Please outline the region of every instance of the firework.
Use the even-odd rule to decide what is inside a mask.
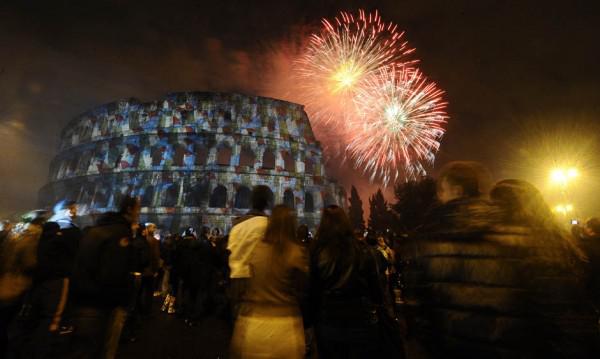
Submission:
[[[372,181],[379,177],[385,186],[391,181],[396,181],[402,177],[409,179],[425,174],[424,164],[432,163],[440,144],[440,140],[444,133],[443,125],[447,119],[445,111],[446,103],[442,98],[443,91],[437,88],[435,83],[428,81],[419,70],[410,68],[392,68],[388,67],[379,69],[376,74],[365,79],[362,85],[356,89],[356,93],[353,98],[356,112],[347,122],[347,155],[354,163],[357,168],[361,168],[364,173],[369,173]]]
[[[398,32],[396,25],[383,22],[377,12],[367,14],[361,10],[357,16],[350,13],[343,12],[332,21],[323,19],[321,32],[312,35],[303,55],[295,62],[295,75],[299,88],[297,92],[301,98],[300,102],[304,103],[314,125],[318,127],[334,120],[338,126],[343,125],[342,121],[347,115],[347,109],[352,106],[356,89],[360,87],[363,81],[382,67],[392,67],[407,63],[406,56],[415,50],[407,47],[407,43],[403,39],[403,32]]]

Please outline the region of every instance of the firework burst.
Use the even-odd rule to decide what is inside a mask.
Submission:
[[[447,119],[445,108],[447,104],[442,98],[443,91],[437,88],[436,84],[427,80],[419,70],[405,67],[401,68],[387,68],[378,69],[377,73],[365,79],[363,84],[357,88],[353,98],[356,112],[348,121],[346,154],[353,162],[357,168],[361,168],[364,173],[369,173],[372,181],[379,177],[385,185],[402,177],[409,179],[425,174],[424,164],[432,163],[440,144],[440,140],[444,133],[443,125]]]
[[[312,35],[303,54],[295,63],[295,73],[300,92],[301,102],[305,104],[313,122],[316,126],[333,121],[340,125],[339,118],[345,118],[347,109],[352,106],[355,90],[359,88],[364,80],[382,67],[392,67],[407,63],[405,57],[415,50],[407,47],[407,43],[403,39],[403,32],[398,32],[397,25],[383,22],[377,12],[367,14],[361,9],[357,15],[343,12],[332,21],[323,19],[321,32]]]

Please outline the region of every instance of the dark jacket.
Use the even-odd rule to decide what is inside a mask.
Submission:
[[[80,229],[74,225],[63,225],[62,229],[60,224],[55,222],[48,222],[44,224],[42,234],[40,238],[37,251],[38,261],[34,278],[36,282],[53,279],[66,278],[71,276],[74,265],[78,247],[82,237],[82,233]]]
[[[404,252],[409,259],[404,275],[406,282],[405,297],[409,311],[414,317],[413,332],[433,357],[458,358],[581,358],[592,357],[590,344],[594,339],[594,315],[584,294],[576,257],[558,234],[516,223],[507,223],[497,208],[484,201],[475,199],[452,202],[435,210],[423,233],[410,241]]]
[[[321,249],[312,247],[310,257],[310,321],[316,324],[322,324],[330,326],[346,326],[361,327],[373,322],[373,307],[383,304],[382,290],[380,285],[375,253],[369,246],[354,239],[353,254],[346,256],[342,255],[337,251],[330,249]]]
[[[133,248],[131,244],[131,224],[119,213],[107,213],[98,220],[97,224],[85,233],[81,242],[72,279],[71,289],[76,303],[86,305],[113,307],[121,305],[127,305],[132,285],[132,278],[130,273],[134,270],[135,260]]]

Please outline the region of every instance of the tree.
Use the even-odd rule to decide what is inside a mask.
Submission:
[[[363,211],[362,202],[356,189],[353,185],[351,188],[351,195],[349,199],[349,218],[352,225],[355,230],[364,231],[365,227],[363,216]]]
[[[378,232],[384,232],[388,229],[393,225],[393,215],[389,209],[388,204],[383,195],[381,189],[378,190],[369,200],[370,209],[370,213],[368,225],[370,230]]]
[[[397,215],[397,230],[405,232],[412,232],[419,227],[424,224],[426,213],[437,204],[436,191],[436,184],[435,180],[429,177],[425,177],[419,180],[400,183],[394,187],[395,193],[396,203],[392,205],[392,209]]]

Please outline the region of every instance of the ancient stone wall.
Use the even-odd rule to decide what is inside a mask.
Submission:
[[[345,190],[326,178],[320,145],[316,141],[307,116],[301,105],[273,99],[236,94],[204,93],[172,93],[159,101],[142,103],[134,99],[118,101],[94,109],[74,119],[62,132],[58,154],[50,165],[49,184],[40,191],[41,205],[49,205],[61,199],[72,199],[78,202],[85,219],[90,223],[98,214],[115,209],[122,196],[129,194],[141,197],[143,219],[156,222],[166,229],[175,230],[182,227],[203,225],[229,230],[232,219],[248,211],[251,187],[258,184],[267,185],[273,191],[274,203],[284,203],[296,209],[301,221],[312,227],[318,223],[320,210],[329,203],[345,204]]]

